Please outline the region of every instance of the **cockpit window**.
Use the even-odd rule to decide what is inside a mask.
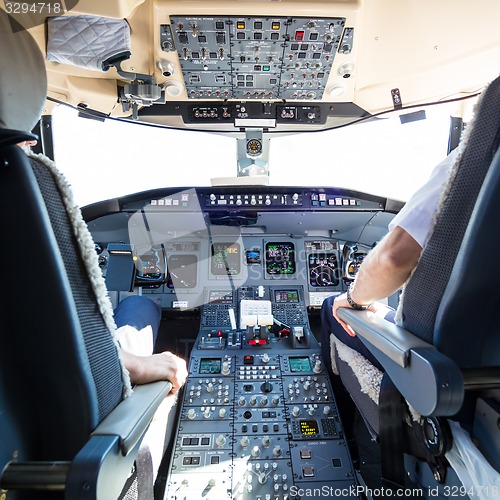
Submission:
[[[98,121],[78,117],[77,112],[60,105],[54,112],[54,138],[56,163],[72,185],[77,202],[82,206],[99,201],[156,188],[210,186],[213,178],[237,177],[237,142],[234,135],[169,129],[114,120]],[[279,186],[331,186],[347,188],[404,201],[426,180],[433,167],[446,156],[450,117],[449,109],[440,106],[424,110],[426,119],[402,124],[399,116],[371,121],[341,128],[319,132],[302,132],[294,134],[270,134],[269,165],[269,184]]]

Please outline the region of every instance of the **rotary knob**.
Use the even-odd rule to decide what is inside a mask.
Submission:
[[[274,395],[272,401],[273,405],[278,405],[280,400],[279,396],[278,395]]]
[[[207,392],[211,393],[212,391],[213,393],[214,388],[213,383],[210,382],[207,386]]]
[[[305,382],[303,386],[304,390],[306,390],[306,391],[310,388],[311,384],[310,381],[305,381]]]
[[[240,439],[240,444],[243,448],[247,448],[249,444],[249,439],[248,437],[244,437]]]
[[[329,415],[331,410],[330,406],[326,405],[323,410],[323,412],[325,415]]]
[[[230,371],[229,368],[229,363],[226,361],[222,363],[222,374],[224,375],[228,375]]]
[[[269,436],[264,436],[262,439],[262,445],[266,448],[270,446],[270,440]]]
[[[238,402],[239,405],[242,406],[246,404],[246,400],[244,396],[240,396]]]
[[[320,373],[322,369],[322,365],[321,360],[317,359],[314,366],[313,371],[316,373]]]
[[[262,362],[264,363],[268,363],[270,359],[269,355],[267,353],[264,353],[263,357],[262,355]]]
[[[188,410],[187,415],[188,419],[194,419],[196,417],[196,413],[194,409],[192,408]]]
[[[250,403],[251,405],[255,405],[257,403],[257,399],[255,395],[252,395],[250,399]]]
[[[251,451],[251,456],[255,458],[259,457],[260,455],[260,450],[258,446],[254,446]]]
[[[292,414],[294,417],[298,417],[300,414],[300,408],[296,406],[292,408]]]
[[[267,480],[267,477],[265,473],[263,472],[261,472],[258,476],[258,480],[260,484],[265,484]]]
[[[207,419],[211,417],[211,413],[210,409],[207,408],[204,413],[204,418]]]
[[[220,418],[224,418],[226,415],[226,410],[225,408],[221,408],[219,411],[219,416]]]
[[[282,451],[281,446],[278,445],[273,448],[273,455],[276,457],[280,457],[282,455]]]
[[[266,406],[268,404],[268,400],[267,396],[263,396],[261,399],[260,403],[262,406]]]
[[[226,438],[221,434],[216,438],[216,442],[217,446],[222,447],[226,444]]]
[[[267,393],[272,392],[273,389],[273,385],[268,381],[267,381],[263,383],[260,388],[263,393]]]

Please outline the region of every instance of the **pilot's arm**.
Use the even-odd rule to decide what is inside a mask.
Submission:
[[[352,329],[338,318],[337,311],[338,307],[369,306],[369,310],[375,312],[380,306],[375,302],[387,297],[397,291],[405,284],[418,262],[420,255],[428,240],[443,189],[449,178],[451,169],[455,162],[458,152],[458,147],[434,169],[429,179],[410,199],[389,226],[389,232],[384,238],[368,255],[364,260],[358,271],[355,281],[351,286],[349,292],[350,304],[346,293],[339,296],[333,302],[332,311],[335,318],[351,336],[355,335]]]
[[[405,230],[398,226],[387,234],[385,238],[367,256],[360,267],[354,283],[350,288],[350,295],[351,301],[360,306],[371,305],[370,310],[375,311],[377,306],[372,303],[387,297],[401,288],[407,280],[415,267],[422,251],[422,246]],[[335,299],[332,308],[333,315],[350,335],[354,335],[353,330],[338,317],[337,312],[338,307],[351,307],[347,299],[347,294],[342,294]]]

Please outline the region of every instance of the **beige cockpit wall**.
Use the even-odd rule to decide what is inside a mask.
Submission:
[[[80,0],[68,15],[85,14],[126,19],[131,29],[132,57],[122,63],[122,70],[155,76],[157,84],[175,89],[175,96],[165,95],[168,101],[186,101],[194,99],[188,93],[179,50],[166,51],[162,49],[161,26],[170,26],[176,35],[172,21],[181,18],[210,18],[225,16],[232,20],[251,16],[266,18],[345,18],[344,28],[352,29],[352,44],[348,51],[336,50],[334,59],[319,96],[298,95],[301,102],[352,103],[373,114],[394,108],[393,89],[399,89],[402,105],[407,106],[464,96],[477,91],[499,74],[500,38],[497,22],[500,17],[500,3],[496,0],[478,0],[473,3],[467,0],[377,0],[312,1],[294,0],[270,1],[245,1],[223,0],[216,1],[120,0]],[[113,67],[107,72],[92,71],[64,64],[47,62],[49,89],[48,96],[75,106],[82,104],[91,109],[115,116],[127,116],[117,98],[117,86],[126,84]],[[45,26],[37,26],[32,30],[43,52],[46,46]],[[184,127],[180,116],[158,117],[160,124]],[[333,116],[328,119],[327,127],[342,123]],[[170,77],[162,74],[162,65],[168,64]],[[220,101],[221,97],[204,95],[204,100]],[[49,113],[53,104],[48,102],[44,112]],[[261,100],[272,101],[274,96],[265,95]]]

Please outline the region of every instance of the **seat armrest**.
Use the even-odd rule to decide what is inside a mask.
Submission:
[[[361,340],[380,363],[402,395],[417,412],[425,416],[450,416],[456,414],[462,406],[464,395],[464,380],[459,366],[452,360],[441,353],[432,345],[425,342],[403,328],[399,327],[368,311],[356,311],[341,307],[338,312],[340,318],[351,326]]]
[[[370,311],[356,311],[346,308],[339,308],[338,313],[340,318],[351,326],[358,336],[381,351],[393,361],[404,369],[408,364],[411,350],[420,347],[434,347],[402,328],[390,322],[383,319]]]
[[[123,400],[99,425],[91,434],[93,436],[118,436],[120,445],[121,453],[125,456],[133,449],[142,437],[153,417],[155,412],[162,401],[170,391],[172,387],[171,383],[167,381],[160,381],[142,385],[136,386],[131,396]]]

